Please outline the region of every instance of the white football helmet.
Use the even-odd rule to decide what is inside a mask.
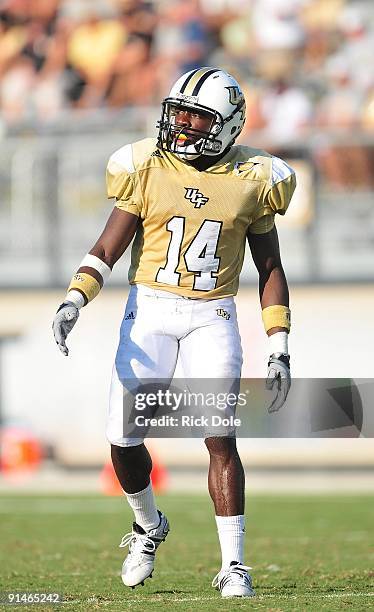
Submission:
[[[161,120],[156,124],[159,129],[158,138],[158,146],[177,155],[184,160],[194,160],[202,155],[217,156],[231,146],[242,130],[245,120],[245,101],[243,93],[237,81],[225,71],[215,68],[204,67],[189,72],[180,77],[173,86],[168,97],[163,100]],[[211,124],[208,131],[203,131],[182,127],[175,122],[175,111],[181,109],[205,113],[212,118]],[[183,133],[200,137],[193,143],[183,147],[177,143]]]

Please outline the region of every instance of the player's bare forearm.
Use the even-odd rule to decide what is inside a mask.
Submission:
[[[261,305],[262,309],[274,305],[280,305],[289,306],[289,294],[287,282],[281,261],[277,232],[275,226],[272,230],[265,234],[249,234],[247,236],[253,259],[259,274],[259,292]],[[268,336],[280,331],[285,331],[284,327],[273,327],[268,332]]]
[[[272,305],[279,304],[289,306],[289,295],[287,282],[282,265],[275,265],[268,271],[259,275],[259,290],[261,305],[263,309]]]
[[[86,305],[98,295],[105,281],[109,276],[114,263],[119,259],[131,241],[135,233],[138,222],[138,217],[116,208],[112,212],[105,227],[103,232],[94,246],[82,261],[77,274],[74,275],[69,287],[64,301],[60,306],[54,318],[53,325],[54,336],[57,344],[62,353],[67,356],[69,351],[66,345],[66,339],[74,326],[79,316],[79,309]]]
[[[112,268],[117,261],[122,255],[130,243],[134,236],[139,221],[137,216],[115,207],[112,212],[101,235],[89,253],[96,256]],[[78,272],[83,272],[87,271],[83,266]]]

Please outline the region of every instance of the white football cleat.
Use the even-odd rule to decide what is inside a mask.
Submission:
[[[246,572],[251,568],[235,561],[233,561],[228,569],[220,571],[215,577],[212,582],[212,586],[221,592],[222,598],[239,597],[251,597],[255,596],[255,592],[252,586],[252,577]]]
[[[144,587],[144,580],[152,576],[155,560],[155,554],[158,547],[166,538],[169,531],[169,524],[165,515],[158,511],[160,518],[160,522],[159,526],[147,532],[139,525],[134,521],[132,531],[124,536],[119,546],[122,547],[129,546],[129,552],[123,564],[121,574],[122,580],[125,585],[133,588],[141,583]]]

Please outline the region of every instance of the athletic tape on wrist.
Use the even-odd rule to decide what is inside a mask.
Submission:
[[[269,353],[272,354],[277,353],[288,354],[288,333],[285,331],[279,331],[269,336],[269,345],[270,349]]]
[[[86,303],[86,300],[84,296],[78,291],[73,289],[67,292],[66,296],[64,301],[73,303],[78,309],[82,308]]]
[[[290,313],[291,315],[290,309],[283,305],[274,305],[267,307],[262,310],[262,317],[265,329],[266,332],[275,327],[283,327],[289,331],[291,326]]]

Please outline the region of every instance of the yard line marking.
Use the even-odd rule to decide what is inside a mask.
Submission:
[[[287,599],[296,599],[301,597],[316,598],[331,598],[354,597],[373,597],[374,593],[352,592],[343,593],[345,592],[337,593],[323,594],[307,593],[307,592],[301,595],[267,594],[258,595],[257,598],[260,599],[274,598]]]
[[[101,605],[119,604],[123,605],[127,603],[133,605],[137,603],[152,603],[161,602],[183,603],[187,602],[222,601],[218,596],[173,598],[174,597],[163,597],[160,593],[160,597],[155,598],[151,593],[148,598],[114,600],[101,601],[96,598],[91,598],[84,600],[61,601],[65,604],[99,603]],[[327,599],[332,598],[357,597],[374,597],[374,593],[351,592],[349,593],[340,593],[322,594],[306,593],[302,595],[266,594],[256,595],[253,602],[266,599],[289,599],[296,600],[302,597]]]

